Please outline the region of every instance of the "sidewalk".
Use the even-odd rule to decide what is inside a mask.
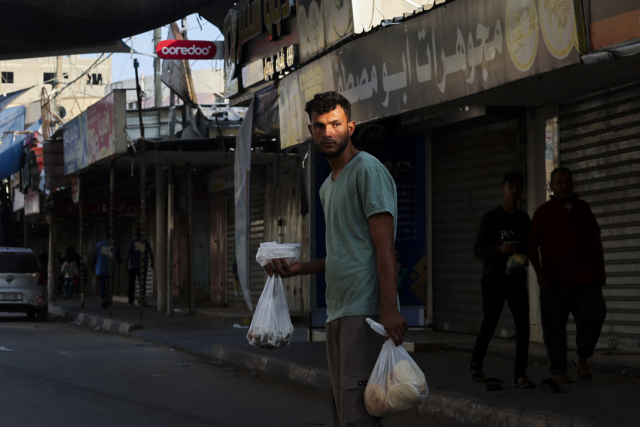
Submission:
[[[597,351],[591,367],[596,373],[591,381],[577,380],[576,384],[563,386],[565,393],[552,395],[538,390],[520,390],[510,386],[515,343],[497,338],[493,339],[485,365],[485,374],[502,379],[505,383],[501,391],[487,392],[482,384],[472,384],[466,367],[475,338],[468,335],[438,332],[410,331],[405,340],[414,343],[417,351],[411,355],[425,373],[430,389],[430,396],[420,404],[420,414],[454,419],[467,425],[482,426],[538,426],[542,427],[615,426],[636,426],[640,417],[640,408],[636,400],[640,393],[640,355],[602,355],[603,351]],[[307,326],[298,323],[290,346],[275,350],[264,350],[248,345],[245,336],[248,329],[217,325],[231,323],[223,319],[228,312],[230,319],[242,318],[232,311],[204,309],[191,316],[179,311],[171,318],[151,307],[145,309],[142,328],[137,327],[139,308],[114,302],[114,319],[108,322],[108,310],[100,309],[98,299],[89,299],[86,304],[86,311],[79,323],[111,332],[126,334],[193,352],[246,369],[306,386],[329,389],[325,344],[321,342],[307,342]],[[543,346],[532,342],[530,350],[530,365],[528,374],[536,384],[549,375]],[[65,315],[77,322],[80,309],[79,300],[60,301],[49,309],[52,315]],[[574,368],[568,372],[576,377]]]

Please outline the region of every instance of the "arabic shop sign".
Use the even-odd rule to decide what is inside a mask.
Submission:
[[[498,0],[491,2],[479,2],[471,0],[459,0],[401,23],[378,31],[352,42],[308,65],[288,74],[279,84],[281,149],[309,140],[307,128],[308,117],[304,111],[305,103],[318,92],[337,91],[351,101],[353,120],[360,123],[446,102],[497,87],[513,81],[536,75],[580,62],[580,56],[573,43],[577,39],[574,9],[570,9],[564,28],[557,25],[562,16],[556,16],[554,10],[547,10],[544,1],[539,1],[539,9],[533,0]],[[557,23],[551,28],[541,25],[541,21]],[[546,42],[552,36],[554,42]]]
[[[303,62],[319,52],[348,37],[354,33],[354,20],[352,0],[333,1],[329,0],[297,0],[296,20],[300,37],[300,57]],[[366,7],[371,10],[371,5]]]

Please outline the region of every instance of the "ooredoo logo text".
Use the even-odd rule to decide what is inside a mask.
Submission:
[[[203,41],[181,40],[167,40],[159,43],[156,48],[156,52],[159,57],[164,59],[183,60],[206,59],[212,59],[216,56],[217,50],[216,46],[213,42]]]

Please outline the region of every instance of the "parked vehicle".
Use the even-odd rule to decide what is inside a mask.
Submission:
[[[45,274],[42,270],[36,253],[30,249],[6,247],[0,249],[0,312],[25,312],[30,319],[36,318],[40,321],[46,321],[48,317],[48,310]]]

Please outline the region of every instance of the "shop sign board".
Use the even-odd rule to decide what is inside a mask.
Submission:
[[[96,162],[107,159],[116,154],[126,152],[127,144],[125,131],[126,117],[126,93],[122,90],[114,90],[114,91],[90,107],[64,126],[63,134],[64,144],[64,170],[66,175],[76,172]]]
[[[303,62],[329,47],[354,34],[354,20],[352,0],[344,0],[339,2],[323,0],[297,0],[296,20],[300,38],[300,58]]]
[[[214,193],[216,192],[234,188],[234,170],[233,166],[229,166],[209,173],[208,176],[208,193]]]
[[[616,45],[628,43],[640,38],[640,2],[637,0],[618,0],[614,1],[606,0],[592,0],[589,2],[591,20],[590,27],[590,34],[591,46],[593,50],[597,50]]]
[[[176,60],[199,60],[224,59],[223,41],[207,41],[185,40],[179,40],[171,39],[162,41],[156,46],[156,53],[161,59]]]
[[[580,63],[580,55],[577,48],[577,29],[574,8],[569,9],[567,18],[559,11],[548,9],[545,1],[523,0],[498,0],[490,2],[459,0],[416,17],[379,30],[356,40],[287,75],[279,83],[281,148],[286,148],[309,140],[308,117],[304,111],[305,103],[318,92],[337,91],[352,102],[352,117],[357,124],[443,103],[566,66]]]
[[[32,215],[40,213],[40,201],[38,192],[30,192],[29,194],[25,195],[24,199],[24,203],[25,215]]]

